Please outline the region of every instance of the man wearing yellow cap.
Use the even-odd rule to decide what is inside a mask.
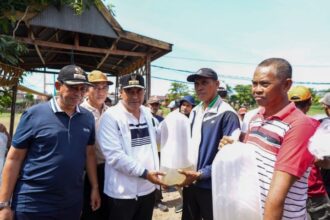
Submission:
[[[96,132],[98,127],[100,117],[108,108],[108,106],[104,104],[108,94],[109,86],[113,84],[113,82],[109,81],[104,73],[97,70],[93,70],[88,76],[88,81],[93,85],[87,89],[86,98],[84,102],[80,105],[90,111],[93,115],[95,120]],[[90,206],[89,201],[91,186],[89,182],[87,174],[85,178],[84,189],[84,202],[81,220],[90,220],[94,219],[101,220],[108,220],[108,210],[106,206],[106,197],[103,192],[104,178],[104,168],[105,160],[100,148],[97,139],[95,143],[95,148],[97,163],[97,172],[99,187],[99,192],[101,196],[101,206],[99,210],[93,211]]]

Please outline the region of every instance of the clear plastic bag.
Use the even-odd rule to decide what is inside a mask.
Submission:
[[[175,111],[170,113],[160,125],[160,133],[161,137],[160,141],[161,145],[161,151],[160,170],[167,174],[163,177],[163,182],[169,185],[173,185],[181,183],[185,177],[181,174],[177,172],[177,169],[187,170],[192,169],[192,165],[188,158],[188,152],[189,130],[189,119],[183,114],[178,111]]]
[[[310,139],[308,148],[311,154],[315,156],[316,158],[320,159],[324,159],[324,157],[330,157],[330,148],[329,144],[330,136],[330,119],[324,119],[317,129],[313,136]]]
[[[227,145],[217,154],[212,165],[212,186],[213,206],[214,220],[257,220],[262,218],[260,194],[255,153],[255,146],[238,142],[234,142],[233,144]]]

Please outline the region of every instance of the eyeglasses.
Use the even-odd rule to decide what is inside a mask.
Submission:
[[[107,85],[103,86],[93,86],[94,89],[98,91],[107,91],[109,88],[109,86]]]

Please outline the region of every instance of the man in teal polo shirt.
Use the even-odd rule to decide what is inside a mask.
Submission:
[[[82,99],[89,84],[85,73],[79,66],[69,65],[62,68],[55,84],[59,96],[47,102],[32,107],[23,113],[12,142],[3,171],[3,180],[0,192],[0,219],[11,219],[12,208],[14,212],[14,220],[26,220],[47,219],[62,220],[66,219],[79,220],[82,206],[83,184],[83,173],[85,165],[87,170],[92,187],[91,198],[92,209],[96,210],[100,205],[100,198],[98,190],[95,153],[93,147],[95,140],[95,128],[93,115],[85,109],[78,106]],[[12,197],[12,206],[10,209],[10,201]]]

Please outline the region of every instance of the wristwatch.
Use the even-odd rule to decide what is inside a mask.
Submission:
[[[5,201],[7,202],[0,202],[0,210],[5,209],[3,208],[10,207],[11,206],[11,202],[9,201]]]

